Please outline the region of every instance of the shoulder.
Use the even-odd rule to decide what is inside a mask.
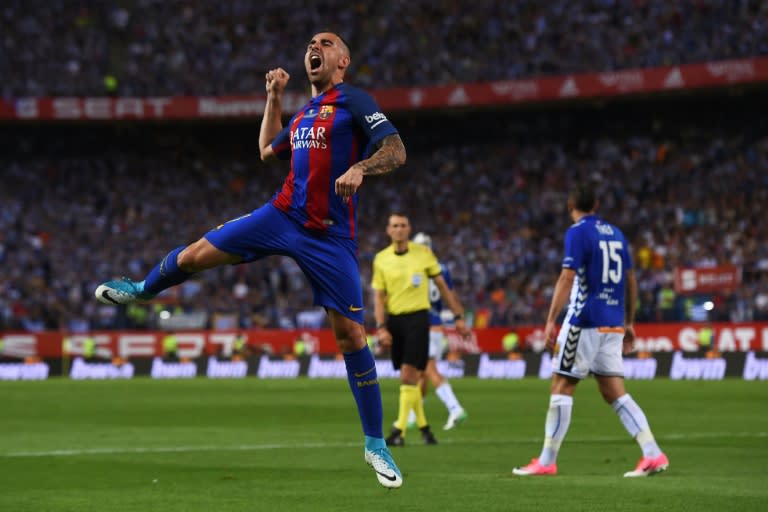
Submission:
[[[381,113],[380,108],[374,97],[368,92],[356,87],[345,84],[339,85],[339,91],[342,103],[350,110],[355,113],[375,116],[384,117],[384,113]]]
[[[609,225],[605,221],[593,215],[588,215],[583,217],[569,227],[569,231],[577,232],[591,232],[598,228],[601,226]]]
[[[359,99],[366,100],[372,100],[373,96],[366,91],[360,88],[344,83],[338,86],[340,91],[351,100]]]
[[[392,249],[391,246],[389,246],[377,252],[374,257],[374,263],[381,260],[385,258],[392,253]]]
[[[412,249],[415,256],[419,258],[419,261],[424,262],[422,263],[431,267],[438,266],[440,265],[435,255],[429,247],[411,242],[409,244],[409,253],[411,249]]]
[[[424,245],[408,241],[408,252],[418,256],[431,255],[432,253],[430,249]]]
[[[577,234],[583,231],[586,226],[585,221],[581,220],[571,225],[566,229],[566,236],[571,235]]]
[[[610,224],[616,234],[616,236],[622,239],[626,239],[626,237],[622,230],[620,228],[613,224]]]

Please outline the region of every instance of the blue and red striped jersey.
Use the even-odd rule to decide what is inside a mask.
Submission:
[[[342,83],[313,98],[298,112],[272,142],[273,150],[279,159],[291,159],[290,171],[281,189],[272,199],[272,204],[308,228],[333,235],[344,236],[355,239],[356,231],[357,193],[346,203],[335,192],[335,181],[355,163],[368,157],[376,143],[387,136],[398,132],[388,120],[372,97],[360,89]]]

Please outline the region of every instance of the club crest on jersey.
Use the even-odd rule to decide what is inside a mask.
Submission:
[[[319,115],[318,114],[319,119],[324,120],[328,119],[332,115],[334,111],[334,107],[330,105],[323,105],[320,110]]]

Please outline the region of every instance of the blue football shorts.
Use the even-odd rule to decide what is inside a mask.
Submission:
[[[219,250],[243,257],[243,263],[255,261],[270,255],[284,255],[294,259],[308,279],[314,294],[314,304],[335,310],[358,323],[363,324],[363,295],[358,263],[356,242],[352,239],[336,236],[330,236],[307,229],[271,204],[268,203],[250,213],[229,221],[206,233],[204,237]]]

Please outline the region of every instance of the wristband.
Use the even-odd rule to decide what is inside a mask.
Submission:
[[[386,328],[386,324],[382,323],[380,324],[376,324],[376,329],[379,329]]]
[[[454,315],[454,321],[463,320],[463,315],[461,314],[457,315]]]

